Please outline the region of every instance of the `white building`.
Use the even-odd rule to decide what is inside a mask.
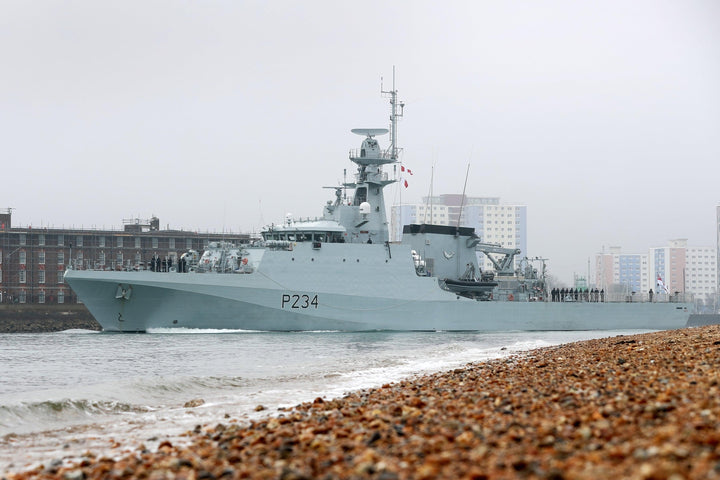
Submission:
[[[686,250],[686,286],[688,291],[694,294],[696,298],[702,298],[707,302],[711,302],[716,295],[717,291],[717,247],[688,247]]]
[[[720,302],[720,206],[716,206],[716,232],[717,236],[716,249],[716,302]]]

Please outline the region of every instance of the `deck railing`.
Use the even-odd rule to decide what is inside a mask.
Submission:
[[[649,293],[599,292],[584,291],[580,292],[567,293],[558,301],[573,302],[593,302],[616,303],[645,303],[649,302],[658,303],[690,303],[694,301],[693,295],[689,293],[681,293],[667,294],[663,293],[659,294],[655,293],[651,297]]]

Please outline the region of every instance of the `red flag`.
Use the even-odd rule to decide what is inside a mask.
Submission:
[[[401,171],[404,172],[405,170],[405,168],[402,164],[401,166]]]
[[[407,180],[404,180],[404,185],[407,189],[408,186],[408,184]]]

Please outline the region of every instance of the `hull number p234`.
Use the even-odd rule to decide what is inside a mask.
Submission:
[[[318,295],[311,296],[303,294],[302,295],[294,294],[282,294],[281,308],[302,309],[313,308],[318,309]]]

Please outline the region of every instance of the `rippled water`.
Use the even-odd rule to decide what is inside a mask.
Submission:
[[[135,335],[72,331],[43,334],[0,334],[0,471],[16,470],[60,458],[78,456],[88,450],[113,456],[134,449],[142,443],[151,448],[164,438],[182,442],[181,434],[199,425],[244,421],[259,415],[254,409],[260,404],[267,408],[262,414],[271,414],[281,406],[290,406],[322,396],[330,399],[359,388],[372,387],[413,375],[448,369],[470,362],[481,361],[549,345],[634,332],[623,331],[482,333],[478,332],[369,332],[357,333],[323,332],[286,333],[196,330],[192,331],[160,331]],[[185,407],[191,401],[202,405]]]

